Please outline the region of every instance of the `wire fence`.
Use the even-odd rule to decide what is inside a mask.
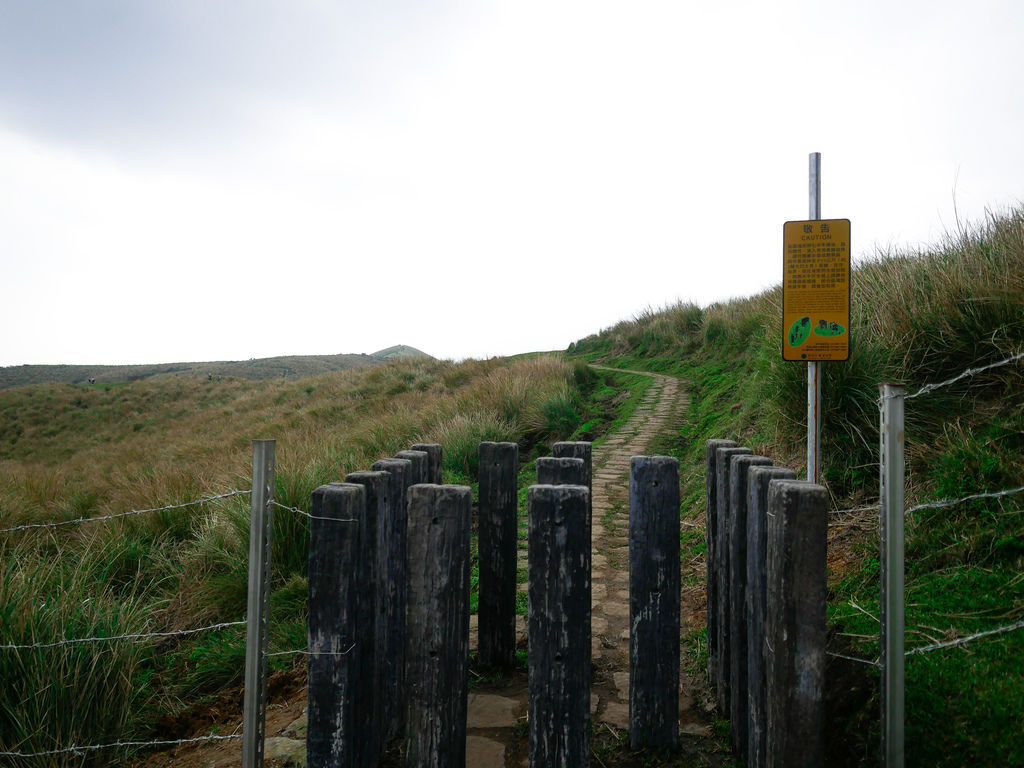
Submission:
[[[138,642],[186,636],[246,626],[247,620],[224,622],[180,630],[144,632],[113,635],[99,635],[77,638],[73,637],[49,642],[0,644],[0,651],[30,651],[93,643],[99,644],[120,641]],[[70,754],[79,755],[106,749],[136,749],[156,747],[170,747],[208,742],[226,741],[242,739],[244,735],[235,733],[228,735],[213,734],[173,740],[164,739],[117,741],[101,744],[76,745],[32,752],[16,751],[0,751],[0,758],[13,758],[30,759]],[[112,521],[131,516],[171,511],[193,507],[220,500],[252,495],[252,490],[233,490],[227,492],[203,497],[190,501],[143,509],[134,509],[124,512],[43,523],[29,523],[0,529],[0,535],[40,529],[53,529],[70,525]],[[265,652],[263,657],[307,656],[345,656],[357,648],[354,643],[342,651],[312,650],[307,648]],[[355,518],[331,518],[314,515],[305,510],[269,499],[269,506],[293,513],[310,520],[324,520],[334,522],[359,523]]]
[[[161,507],[144,509],[92,517],[82,517],[70,520],[44,523],[31,523],[0,529],[0,534],[33,529],[55,528],[68,525],[96,522],[103,522],[135,515],[169,511],[190,507],[217,500],[239,496],[252,495],[250,490],[236,490],[183,503],[169,505]]]
[[[939,510],[953,508],[972,501],[1009,498],[1024,493],[1024,486],[994,491],[974,493],[957,498],[929,501],[907,508],[903,512],[904,517],[930,509]],[[904,651],[905,657],[961,646],[982,639],[1024,629],[1024,620],[978,632],[946,641],[936,642]],[[912,399],[946,388],[980,373],[1008,365],[1024,359],[1024,351],[990,364],[969,368],[957,375],[943,381],[925,385],[913,393],[903,397],[904,401]],[[843,525],[846,517],[872,511],[878,512],[881,508],[880,503],[853,508],[833,510],[828,514],[840,519],[830,522],[830,526]],[[880,658],[867,659],[828,650],[829,656],[881,669],[883,663]],[[861,638],[879,640],[881,635],[873,635]],[[879,401],[881,406],[887,396],[882,395]],[[879,621],[878,617],[871,616],[875,621]]]
[[[120,641],[136,642],[186,636],[244,626],[248,623],[243,620],[226,622],[179,630],[143,632],[113,635],[100,635],[76,638],[72,637],[50,642],[26,643],[22,644],[8,643],[0,644],[0,651],[30,651],[93,643],[99,644]],[[118,741],[101,744],[76,745],[32,752],[16,751],[0,751],[0,757],[29,759],[69,754],[80,755],[105,749],[135,749],[147,747],[166,747],[209,742],[242,739],[242,734],[220,735],[211,734],[202,736],[174,740],[156,739],[141,741]],[[38,529],[53,529],[70,525],[112,521],[132,516],[178,510],[197,506],[220,500],[251,495],[252,490],[234,490],[227,492],[203,497],[190,501],[143,509],[133,509],[125,512],[44,523],[30,523],[0,529],[0,535]],[[293,650],[267,655],[309,654],[307,650]]]

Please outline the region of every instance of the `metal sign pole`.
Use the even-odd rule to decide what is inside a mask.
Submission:
[[[820,482],[821,422],[822,397],[821,382],[821,363],[817,361],[807,361],[807,407],[808,411],[807,428],[807,480],[816,483]],[[809,155],[809,219],[818,221],[821,217],[821,153],[815,152]]]

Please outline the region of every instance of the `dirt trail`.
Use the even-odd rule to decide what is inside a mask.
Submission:
[[[630,457],[648,453],[656,440],[686,417],[687,395],[674,377],[638,371],[628,371],[654,379],[632,417],[594,451],[592,567],[592,649],[593,667],[591,710],[596,727],[616,736],[628,728],[629,579],[628,574],[628,490]],[[471,768],[517,768],[528,765],[527,718],[528,697],[526,672],[519,671],[498,679],[480,678],[469,695],[467,765]],[[267,757],[276,756],[273,765],[304,764],[304,718],[305,690],[268,707]],[[680,682],[680,731],[683,752],[692,756],[717,751],[709,738],[709,714],[696,700],[707,698],[694,692],[693,683],[683,670]],[[225,766],[238,764],[238,747],[237,742],[169,752],[146,761],[146,765]],[[681,616],[684,627],[698,620],[684,602]],[[472,616],[470,648],[476,648],[476,616]],[[519,642],[525,646],[525,622],[519,617]],[[526,549],[519,549],[520,567],[526,567]]]

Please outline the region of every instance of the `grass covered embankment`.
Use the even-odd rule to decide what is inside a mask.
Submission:
[[[1024,210],[1018,209],[952,236],[927,251],[882,253],[857,265],[852,282],[852,350],[849,362],[824,365],[823,472],[835,510],[876,504],[878,496],[878,382],[903,382],[909,392],[1024,351]],[[729,437],[802,473],[805,468],[806,412],[806,366],[782,361],[781,287],[756,296],[703,308],[686,304],[643,314],[571,345],[569,355],[616,366],[673,373],[689,380],[692,399],[690,422],[677,442],[664,446],[682,459],[684,511],[702,528],[704,440]],[[1024,508],[1019,495],[915,512],[906,518],[907,649],[1014,623],[1024,618]],[[1024,765],[1024,631],[1015,631],[955,648],[907,657],[907,760],[909,766]],[[907,402],[907,505],[1024,486],[1024,366],[1019,362],[980,373]],[[878,657],[878,552],[877,511],[835,516],[829,531],[830,648],[870,660]],[[878,675],[872,668],[830,658],[829,765],[878,763]],[[684,564],[704,551],[701,531],[684,528]],[[699,647],[701,637],[690,637],[691,647]]]
[[[549,356],[456,363],[419,359],[294,381],[254,382],[175,377],[89,387],[49,384],[0,391],[0,528],[72,520],[176,504],[250,486],[252,438],[277,439],[276,502],[308,510],[311,490],[420,441],[443,444],[445,481],[474,485],[479,441],[518,441],[526,467],[553,439],[600,437],[631,403],[625,374],[599,374]],[[0,645],[48,644],[72,639],[182,630],[244,619],[247,583],[249,501],[244,495],[199,505],[108,520],[0,534]],[[0,651],[0,751],[35,752],[81,745],[202,735],[237,714],[244,655],[244,626],[148,641],[108,641]],[[276,509],[274,523],[270,636],[271,651],[305,648],[308,521],[286,510]],[[69,753],[5,764],[30,766],[113,765],[126,758],[121,750],[101,750],[80,754]],[[290,656],[271,658],[271,669],[301,671],[303,662]]]

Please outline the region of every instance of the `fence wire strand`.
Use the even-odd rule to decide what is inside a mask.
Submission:
[[[184,630],[161,632],[127,634],[114,636],[99,636],[69,639],[47,643],[16,645],[8,644],[0,645],[0,650],[23,650],[49,648],[82,643],[124,640],[136,640],[160,637],[168,637],[193,634],[208,631],[213,631],[229,627],[246,625],[246,621],[235,621]]]
[[[334,652],[328,651],[311,651],[307,649],[300,649],[267,653],[267,657],[276,656],[294,655],[317,656],[344,656],[351,652],[356,647],[356,643],[352,643],[348,648],[343,651]]]
[[[1024,619],[1014,624],[994,629],[981,632],[951,641],[936,643],[912,649],[906,652],[906,656],[962,645],[975,640],[989,636],[1007,633],[1019,629],[1024,628]]]
[[[33,523],[0,529],[0,534],[17,531],[42,528],[54,528],[67,525],[103,521],[148,513],[174,510],[222,499],[251,494],[250,490],[237,490],[216,495],[178,504],[169,505],[162,507],[129,511],[125,512],[93,517],[84,517],[71,520],[48,523]]]
[[[826,654],[833,657],[842,659],[870,666],[876,667],[880,666],[880,660],[869,660],[838,653],[830,651],[826,651]]]
[[[908,514],[926,509],[939,509],[952,507],[971,500],[984,499],[1001,498],[1017,494],[1024,492],[1024,487],[994,492],[989,492],[974,494],[957,499],[936,501],[924,503],[907,509],[904,514]]]
[[[926,502],[909,508],[904,511],[905,515],[928,509],[941,509],[953,507],[971,500],[1003,498],[1024,493],[1024,486],[1016,488],[990,492],[984,492],[970,495],[955,499],[949,499]],[[829,515],[844,515],[870,511],[877,511],[881,507],[877,505],[829,511]]]
[[[270,504],[275,507],[296,513],[309,519],[321,520],[333,522],[350,522],[357,523],[360,521],[355,518],[334,518],[314,515],[306,511],[296,507],[284,505],[271,499]]]
[[[1014,362],[1018,360],[1024,359],[1024,352],[1020,352],[1006,359],[987,365],[974,368],[968,368],[960,374],[950,379],[940,382],[926,385],[914,393],[904,397],[904,400],[909,400],[953,384],[961,380],[985,371],[1006,365]]]
[[[11,757],[32,758],[62,754],[79,754],[89,751],[93,751],[111,748],[161,746],[174,746],[209,741],[220,741],[238,739],[242,738],[242,734],[233,734],[225,736],[213,735],[176,740],[131,741],[127,742],[122,741],[100,745],[74,746],[51,750],[32,753],[14,752],[0,752],[0,757]]]

